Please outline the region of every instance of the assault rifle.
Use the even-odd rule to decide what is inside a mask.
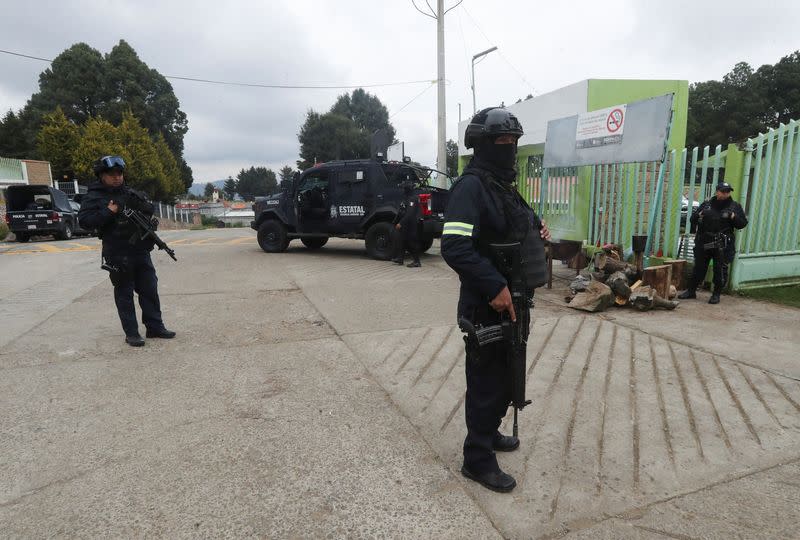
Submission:
[[[143,204],[150,204],[132,190],[129,194],[129,201],[122,211],[123,215],[136,226],[137,230],[132,236],[130,240],[131,244],[135,243],[137,239],[143,240],[150,238],[158,248],[159,250],[163,250],[175,261],[177,261],[174,251],[156,234],[155,229],[158,222],[152,217],[148,217],[136,208],[141,208]]]
[[[518,411],[532,402],[525,399],[526,373],[526,355],[527,341],[529,334],[531,299],[528,295],[527,284],[521,262],[521,244],[516,242],[507,244],[491,244],[495,264],[502,275],[506,278],[517,320],[513,322],[508,312],[501,313],[500,324],[488,326],[476,326],[462,316],[459,321],[459,327],[480,347],[496,342],[502,341],[506,343],[506,361],[510,373],[511,403],[514,408],[513,436],[518,437]]]

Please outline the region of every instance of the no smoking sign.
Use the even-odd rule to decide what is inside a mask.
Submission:
[[[611,133],[615,133],[620,130],[623,125],[624,119],[624,112],[619,108],[614,108],[608,115],[606,121],[606,129]]]

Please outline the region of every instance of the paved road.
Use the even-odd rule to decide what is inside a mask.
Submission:
[[[167,231],[163,236],[178,252],[178,264],[156,252],[165,319],[180,337],[135,350],[123,344],[105,273],[100,270],[96,239],[0,245],[0,267],[3,271],[0,377],[0,519],[11,536],[183,536],[549,538],[796,538],[800,511],[800,376],[796,310],[726,296],[720,306],[685,301],[675,312],[634,313],[622,309],[591,316],[563,307],[563,285],[539,292],[529,355],[529,394],[535,403],[520,413],[521,451],[501,456],[501,463],[520,484],[511,495],[494,495],[458,475],[463,427],[463,342],[453,323],[458,282],[433,248],[418,270],[367,259],[361,242],[335,240],[317,253],[292,245],[286,254],[268,255],[258,250],[252,230]]]

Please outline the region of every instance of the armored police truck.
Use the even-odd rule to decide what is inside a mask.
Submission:
[[[257,231],[258,244],[264,251],[272,253],[285,251],[292,239],[299,239],[308,249],[318,249],[325,245],[330,237],[364,239],[367,252],[374,259],[387,260],[392,256],[394,239],[392,223],[404,198],[403,183],[411,183],[421,208],[420,241],[422,251],[429,249],[434,239],[441,236],[448,190],[429,186],[428,180],[431,170],[414,166],[409,163],[361,159],[321,163],[297,175],[280,193],[257,201],[253,206],[255,219],[250,226]]]

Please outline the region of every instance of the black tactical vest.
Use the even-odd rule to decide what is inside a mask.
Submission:
[[[534,212],[513,186],[496,180],[487,172],[472,170],[468,171],[477,175],[495,203],[496,207],[503,212],[506,225],[505,231],[488,231],[482,228],[478,243],[478,251],[482,255],[492,259],[490,244],[518,242],[521,244],[521,259],[528,289],[533,289],[543,286],[547,281],[547,269],[544,242],[540,236],[538,219],[534,224]]]

